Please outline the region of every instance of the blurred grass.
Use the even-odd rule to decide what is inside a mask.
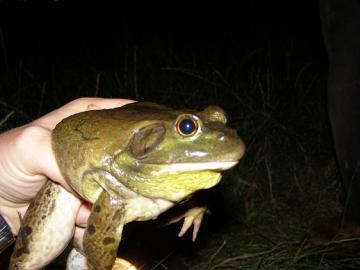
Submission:
[[[183,56],[170,52],[154,51],[150,54],[139,48],[126,46],[122,60],[116,67],[104,67],[93,65],[72,67],[61,64],[47,66],[43,63],[36,63],[38,67],[21,61],[0,76],[0,128],[4,130],[27,122],[75,98],[83,96],[120,97],[157,102],[176,107],[204,108],[207,104],[218,104],[226,110],[230,119],[230,125],[236,129],[247,145],[247,153],[239,165],[225,176],[221,184],[210,192],[212,214],[205,220],[197,242],[191,244],[188,236],[183,239],[176,239],[177,224],[160,230],[154,222],[134,225],[135,233],[124,240],[119,252],[142,265],[141,269],[172,269],[171,260],[175,258],[194,270],[227,269],[359,269],[359,262],[356,252],[357,239],[330,243],[326,246],[316,247],[304,246],[303,239],[317,217],[337,215],[342,210],[338,200],[341,195],[340,181],[335,164],[325,105],[325,74],[323,65],[281,50],[259,49],[236,57],[223,63],[215,59],[199,59],[197,55]],[[62,269],[63,258],[48,269]]]

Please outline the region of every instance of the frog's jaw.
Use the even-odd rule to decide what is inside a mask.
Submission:
[[[142,171],[148,173],[152,175],[173,174],[181,173],[185,172],[206,171],[224,171],[229,169],[235,166],[239,161],[223,161],[221,162],[202,162],[186,163],[164,164],[161,165],[157,164],[141,164]]]

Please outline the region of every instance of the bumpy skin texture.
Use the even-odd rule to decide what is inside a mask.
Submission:
[[[235,165],[244,153],[245,146],[234,130],[226,127],[226,117],[222,109],[216,106],[211,106],[199,113],[189,110],[177,110],[151,103],[134,103],[122,107],[108,110],[88,111],[71,116],[58,124],[53,133],[53,148],[60,170],[70,185],[81,198],[94,204],[84,237],[83,245],[79,247],[79,252],[88,260],[83,269],[111,269],[116,257],[116,250],[121,238],[122,229],[125,224],[134,220],[146,220],[155,218],[174,204],[186,198],[199,189],[207,189],[218,183],[221,177],[220,171],[225,170]],[[10,269],[39,269],[60,252],[70,239],[75,225],[66,226],[59,235],[67,234],[60,240],[49,237],[44,247],[44,232],[56,223],[56,219],[62,217],[62,208],[69,214],[68,222],[73,222],[79,203],[78,199],[57,185],[49,182],[37,197],[24,218],[20,235],[12,259]],[[186,135],[181,124],[192,122],[194,129]],[[73,197],[72,206],[62,202],[61,197]],[[61,246],[50,256],[43,255],[54,246]],[[48,258],[39,263],[41,257]]]

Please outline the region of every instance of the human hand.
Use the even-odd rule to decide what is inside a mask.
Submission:
[[[0,134],[0,213],[5,219],[11,228],[15,236],[18,233],[20,225],[19,212],[22,217],[28,208],[30,202],[48,179],[58,183],[71,192],[71,189],[61,174],[54,156],[51,144],[51,132],[60,121],[69,116],[86,110],[103,109],[117,107],[133,102],[132,100],[120,99],[84,98],[79,98],[45,115],[40,118],[21,127],[15,128]],[[78,213],[76,223],[81,226],[85,226],[89,213],[89,207],[84,203]]]

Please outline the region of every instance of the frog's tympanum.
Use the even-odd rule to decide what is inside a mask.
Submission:
[[[77,242],[68,259],[67,269],[89,269],[93,270],[112,269],[115,261],[123,227],[127,222],[154,219],[161,213],[192,195],[197,190],[210,188],[218,183],[221,177],[221,172],[234,166],[242,156],[245,148],[243,143],[234,130],[226,126],[227,118],[222,109],[216,106],[209,106],[204,111],[198,112],[191,110],[176,110],[152,103],[142,103],[138,102],[114,109],[86,111],[69,117],[58,124],[52,133],[52,145],[58,164],[63,175],[73,190],[73,194],[51,181],[47,181],[30,206],[24,217],[10,264],[10,269],[41,269],[62,252],[74,235],[76,215],[82,200],[92,203],[92,210],[84,236]],[[198,216],[198,211],[189,211],[190,215],[195,212]]]

